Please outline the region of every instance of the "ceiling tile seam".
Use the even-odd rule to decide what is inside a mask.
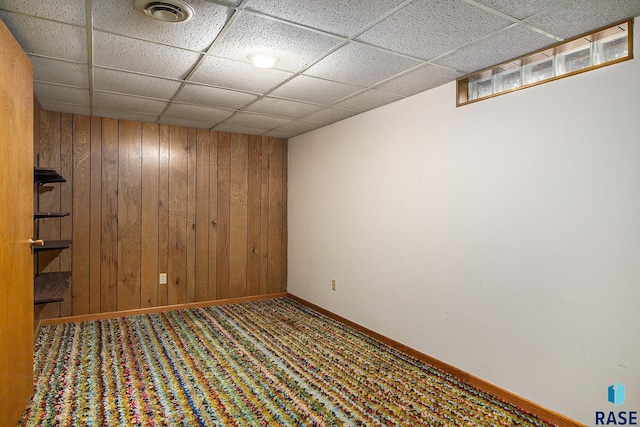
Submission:
[[[343,46],[345,42],[351,42],[373,48],[380,51],[402,57],[422,62],[426,62],[426,60],[385,48],[354,39],[365,31],[376,25],[383,20],[414,0],[405,0],[404,3],[397,6],[387,12],[389,15],[383,14],[369,24],[350,36],[344,36],[333,33],[302,24],[283,19],[259,12],[243,8],[242,12],[294,27],[330,37],[339,39],[343,42],[337,47]],[[214,55],[211,52],[206,54],[219,58],[230,59],[226,57]],[[310,65],[304,66],[301,68],[308,68],[316,63],[315,62]],[[219,4],[216,1],[211,3]],[[333,53],[334,51],[329,52]]]
[[[235,110],[235,114],[219,122],[216,126],[220,124],[224,124],[224,122],[239,113],[247,114],[257,116],[272,118],[284,119],[293,121],[298,120],[299,117],[294,117],[278,115],[263,113],[251,111],[243,110]],[[226,111],[230,111],[228,108]]]
[[[89,63],[87,62],[81,62],[62,58],[54,57],[46,55],[34,53],[27,53],[28,56],[41,58],[54,60],[57,61],[63,62],[76,65],[86,65]]]
[[[7,13],[26,17],[33,18],[46,21],[75,27],[80,28],[85,28],[85,25],[76,24],[57,20],[30,14],[11,10],[0,7],[0,12],[7,12]]]
[[[405,7],[414,0],[406,0],[384,13],[377,16],[377,18],[357,31],[347,39],[352,40],[359,36],[371,28],[399,11]]]
[[[218,89],[233,92],[240,94],[246,94],[254,96],[261,96],[263,93],[249,91],[217,85],[205,83],[189,81],[188,84],[192,86],[198,86],[202,87]],[[181,82],[184,80],[176,80]]]
[[[199,82],[185,81],[185,79],[163,76],[130,70],[100,65],[94,65],[94,69],[101,69],[120,72],[127,74],[131,74],[143,77],[148,77],[160,79],[169,81],[177,83],[187,83],[191,85],[200,86],[219,89],[257,96],[262,95],[262,93],[258,92],[254,92],[242,90],[235,88],[230,88],[222,86]]]
[[[51,100],[46,98],[41,99],[39,97],[38,100],[41,103],[50,103],[62,105],[73,106],[82,107],[86,107],[86,105],[84,104],[79,104],[68,102],[64,102],[55,100]]]
[[[250,126],[235,125],[229,124],[224,125],[220,123],[217,124],[208,130],[215,130],[225,132],[230,132],[235,133],[232,131],[228,131],[219,129],[220,126],[232,127],[233,128],[254,129],[257,131],[261,131],[262,132],[258,135],[262,135],[264,132],[268,132],[270,130],[267,130],[263,132],[261,130],[265,128],[258,128]]]
[[[208,105],[198,104],[179,101],[174,101],[172,105],[180,105],[198,107],[215,110],[218,110],[227,112],[236,113],[240,111],[237,109],[225,107],[219,107]]]
[[[405,2],[392,9],[385,14],[381,15],[375,20],[350,36],[342,36],[312,27],[275,17],[255,11],[244,9],[243,12],[302,29],[314,32],[323,35],[341,39],[342,43],[334,47],[320,57],[320,59],[309,63],[302,67],[303,72],[340,48],[349,43],[359,44],[385,53],[416,61],[422,64],[430,63],[433,59],[426,59],[417,57],[365,42],[354,39],[366,31],[413,1],[414,0],[406,0]],[[225,57],[207,53],[207,55],[213,56],[219,58],[232,59]],[[455,71],[460,71],[447,67],[445,67]],[[513,21],[515,18],[511,18]]]
[[[147,96],[131,94],[127,93],[117,92],[105,90],[95,89],[96,94],[97,93],[102,93],[114,95],[123,96],[140,99],[149,100],[168,102],[171,100],[164,98],[160,98]]]
[[[229,91],[256,96],[262,95],[262,92],[255,92],[243,90],[222,86],[205,83],[188,81],[188,82],[183,79],[176,78],[157,75],[135,71],[99,65],[94,65],[94,69],[101,69],[120,72],[127,74],[132,74],[138,76],[145,77],[149,77],[158,79],[170,81],[176,83],[186,83],[190,85],[199,86],[224,90]]]
[[[172,44],[162,42],[124,34],[120,33],[99,28],[95,27],[92,31],[132,40],[140,41],[154,44],[159,46],[168,47],[202,55],[206,54],[206,50],[198,50]]]
[[[275,99],[294,102],[308,105],[318,107],[323,107],[325,108],[329,106],[329,104],[322,104],[309,101],[295,99],[281,96],[274,95],[270,95],[262,98],[263,99],[267,98],[271,99]],[[341,108],[342,109],[348,111],[354,111],[356,110],[352,110]]]
[[[270,93],[279,88],[304,72],[310,68],[314,65],[333,53],[347,44],[348,44],[348,40],[343,40],[342,42],[327,51],[306,64],[297,71],[290,76],[274,86],[267,90],[255,100],[249,102],[242,107],[238,112],[246,111],[246,107],[247,108],[270,94]],[[224,124],[224,122],[232,118],[235,114],[223,120],[217,124]]]
[[[433,62],[441,59],[454,53],[475,43],[482,41],[500,33],[515,27],[519,24],[513,23],[503,28],[481,37],[472,41],[468,43],[457,47],[449,51],[443,53],[433,58],[426,62],[426,64],[434,65],[438,65]],[[466,71],[453,68],[450,69],[463,74],[469,74]]]
[[[336,38],[342,40],[349,38],[346,36],[344,36],[324,30],[309,26],[304,24],[298,23],[274,16],[260,12],[255,11],[248,9],[243,9],[242,12],[251,15],[255,16],[275,22],[285,24],[293,27],[329,37]]]
[[[332,109],[328,107],[326,109],[320,110],[316,112],[307,114],[298,118],[294,119],[295,122],[301,122],[305,123],[316,124],[327,125],[333,123],[333,122],[326,123],[328,122],[315,121],[312,119],[304,119],[307,117],[311,115],[316,114],[323,111],[327,109]],[[360,113],[358,112],[354,112],[357,113],[353,115],[356,115]]]
[[[325,58],[338,50],[348,44],[349,40],[350,39],[340,38],[341,40],[339,43],[304,65],[300,69],[284,80],[264,92],[259,98],[248,103],[242,107],[241,112],[256,102],[282,86],[298,76],[301,75],[307,70]],[[249,0],[243,0],[240,6],[236,7],[236,12],[242,11],[246,13],[253,13],[243,8],[244,6]],[[288,21],[269,17],[269,15],[254,13],[257,15],[267,17],[276,21],[288,24]],[[297,24],[301,28],[311,29],[309,27]],[[232,116],[219,123],[223,123],[231,118]],[[405,0],[404,4],[408,2],[412,0]],[[330,34],[326,34],[335,37],[337,37]]]
[[[93,64],[94,66],[93,49],[93,25],[92,0],[86,0],[85,3],[86,23],[87,43],[87,57],[89,94],[89,107],[90,115],[93,116],[94,108],[94,71]]]
[[[291,124],[291,122],[288,123],[285,123],[278,126],[270,129],[261,134],[263,136],[271,132],[278,131],[278,129]],[[327,124],[318,123],[314,122],[308,122],[300,120],[293,120],[292,122],[295,123],[301,123],[299,122],[314,124],[319,124],[323,125],[317,128],[328,126],[327,125]],[[287,131],[282,131],[285,132]],[[293,132],[288,132],[291,133]]]
[[[223,37],[224,37],[240,14],[240,10],[236,9],[219,32],[206,50],[196,62],[184,79],[184,80],[174,94],[172,98],[164,109],[159,115],[157,120],[161,120],[164,116],[171,105],[182,92],[186,86],[186,85],[197,71],[207,58],[207,53],[210,53],[217,45]],[[242,0],[241,4],[237,7],[242,7],[250,0]]]
[[[565,40],[540,28],[534,26],[524,21],[499,11],[476,1],[477,0],[462,0],[470,5],[481,9],[485,11],[494,15],[521,25],[531,30],[553,39],[556,41],[562,41]]]
[[[121,73],[131,74],[144,77],[148,77],[171,81],[173,82],[180,83],[184,81],[184,79],[182,79],[171,77],[163,76],[152,74],[131,70],[124,69],[113,67],[101,65],[94,65],[94,69],[102,69],[112,71],[123,72]]]
[[[561,8],[570,3],[574,1],[575,0],[566,0],[555,4],[528,17],[524,18],[523,22],[524,21],[527,21],[549,13]]]
[[[435,66],[460,73],[460,71],[454,69],[446,66],[442,66],[438,64],[428,63],[422,63],[415,66],[394,75],[385,79],[379,81],[365,88],[390,94],[406,97],[405,95],[395,92],[388,91],[383,89],[375,89],[375,87],[389,82],[398,78],[402,76],[410,73],[426,65]]]
[[[89,86],[76,86],[68,84],[54,82],[41,80],[34,79],[33,83],[37,83],[46,84],[52,86],[56,86],[73,89],[85,90],[89,90]]]
[[[302,74],[314,65],[341,48],[345,46],[355,38],[367,30],[398,11],[413,1],[414,0],[406,0],[385,13],[380,15],[373,21],[362,28],[349,37],[344,39],[338,44],[305,65],[291,76],[265,92],[260,98],[250,102],[240,110],[245,112],[247,108],[256,102],[290,81],[294,78]],[[226,121],[232,118],[235,114],[223,120],[218,124],[222,124]],[[239,7],[247,3],[250,0],[243,0],[242,4]]]
[[[354,93],[347,95],[346,96],[335,101],[327,107],[334,108],[340,108],[338,107],[333,107],[338,103],[340,103],[354,97],[365,93],[369,91],[372,91],[381,92],[397,96],[400,96],[400,99],[406,98],[406,96],[401,95],[393,93],[381,91],[376,89],[372,89],[372,87],[368,87],[364,89]]]

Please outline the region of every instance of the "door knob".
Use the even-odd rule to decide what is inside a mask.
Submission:
[[[41,239],[33,240],[33,238],[30,238],[29,241],[28,241],[31,247],[36,246],[44,246],[44,240]]]

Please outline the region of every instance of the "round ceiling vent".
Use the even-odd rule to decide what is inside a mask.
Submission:
[[[182,0],[135,0],[135,7],[143,14],[161,22],[173,23],[186,22],[194,16],[194,10],[189,4]]]

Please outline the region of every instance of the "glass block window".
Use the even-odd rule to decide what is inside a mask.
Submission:
[[[457,80],[457,105],[459,106],[529,87],[627,60],[633,58],[632,39],[632,21],[629,20],[573,39],[556,44],[548,48],[466,76]]]

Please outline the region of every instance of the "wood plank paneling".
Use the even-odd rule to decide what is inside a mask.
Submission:
[[[167,274],[168,268],[169,238],[169,137],[170,129],[168,125],[160,125],[159,161],[158,206],[158,229],[159,237],[158,256],[159,274]],[[168,283],[163,284],[158,284],[158,306],[168,305]]]
[[[194,258],[195,264],[195,301],[199,302],[208,300],[209,275],[209,224],[210,210],[209,212],[210,186],[210,143],[208,130],[197,130],[197,137],[196,168],[196,190],[195,201],[197,209],[195,213],[195,254]]]
[[[282,215],[279,219],[282,223],[283,231],[281,241],[282,245],[281,252],[281,264],[282,268],[281,279],[281,286],[280,288],[281,292],[287,291],[288,275],[288,263],[287,259],[288,249],[288,182],[287,178],[288,176],[288,144],[286,140],[282,140],[283,149],[282,168],[282,192],[281,196],[282,210]]]
[[[118,120],[105,118],[102,122],[102,190],[101,253],[101,312],[116,311],[118,306],[117,301],[118,267],[117,263],[118,257],[117,251],[118,247],[118,230],[117,226],[118,202]]]
[[[224,299],[229,298],[229,274],[230,252],[230,177],[231,155],[231,137],[229,133],[221,132],[218,135],[218,160],[217,167],[218,179],[217,186],[218,190],[217,195],[217,212],[218,216],[217,237],[217,295],[216,299]]]
[[[230,227],[229,298],[235,298],[247,295],[247,206],[248,184],[248,135],[232,134],[231,139],[230,199]]]
[[[58,184],[60,191],[60,211],[65,212],[71,212],[73,208],[72,203],[73,179],[73,115],[68,113],[62,113],[61,118],[60,159],[59,171],[61,175],[67,178],[67,182],[63,184]],[[60,304],[60,316],[68,316],[72,314],[73,283],[65,289],[64,299]],[[60,260],[60,271],[72,271],[72,249],[64,249],[59,252],[58,256]],[[61,239],[71,239],[72,235],[72,216],[67,216],[60,219],[60,233]]]
[[[268,238],[269,266],[268,264],[268,293],[281,292],[283,287],[282,274],[282,254],[283,224],[282,220],[283,216],[283,168],[284,154],[283,150],[284,142],[280,139],[270,138],[269,143],[269,215]]]
[[[187,134],[187,128],[175,126],[170,126],[169,155],[169,165],[170,169],[169,180],[169,249],[168,272],[168,304],[181,304],[186,302],[187,280],[187,263],[186,240],[187,216],[187,193],[188,177],[187,170],[188,162],[187,153],[188,149]]]
[[[210,133],[209,185],[209,250],[208,262],[209,266],[208,299],[213,300],[217,299],[217,273],[218,257],[217,253],[218,231],[218,160],[218,132],[212,130]]]
[[[159,125],[155,124],[144,123],[142,134],[142,204],[141,279],[141,308],[153,307],[158,304],[159,252],[159,160],[160,147],[159,142]]]
[[[261,158],[261,136],[250,135],[248,143],[248,162],[247,193],[247,295],[260,295],[260,262],[262,252],[260,226],[261,228],[261,173],[262,169]]]
[[[286,153],[286,141],[282,140],[173,126],[55,113],[43,111],[41,115],[39,147],[41,164],[68,170],[68,190],[62,190],[59,184],[44,191],[42,199],[49,210],[71,210],[71,215],[65,225],[60,219],[47,220],[44,234],[48,239],[73,238],[74,242],[66,260],[62,253],[42,253],[41,267],[47,272],[73,266],[72,290],[64,302],[37,306],[37,319],[55,317],[65,314],[96,313],[274,293],[286,288]],[[159,284],[160,273],[168,273],[168,285]]]
[[[118,273],[117,304],[118,310],[125,310],[140,308],[141,249],[141,136],[142,128],[140,122],[120,121],[118,148],[119,156],[118,179],[118,216],[117,220],[118,234]]]
[[[97,117],[91,117],[91,124],[90,134],[91,145],[90,184],[91,194],[89,202],[90,208],[90,228],[89,269],[90,275],[89,280],[89,303],[90,313],[101,313],[101,245],[102,233],[101,229],[102,223],[102,148],[102,120]]]
[[[187,279],[186,288],[186,302],[189,303],[195,302],[196,296],[196,261],[195,257],[196,253],[196,197],[197,161],[196,157],[197,153],[197,130],[189,127],[187,135],[187,216],[186,239],[186,267],[187,271],[186,275]]]
[[[90,254],[91,186],[91,120],[89,116],[75,116],[73,123],[73,141],[72,198],[73,205],[72,210],[75,214],[71,218],[73,222],[72,249],[73,263],[72,267],[73,287],[73,315],[90,314]]]
[[[261,137],[261,162],[262,166],[261,171],[261,214],[260,212],[261,232],[260,237],[262,250],[260,258],[260,294],[268,294],[268,269],[269,261],[268,256],[269,204],[269,137]]]

